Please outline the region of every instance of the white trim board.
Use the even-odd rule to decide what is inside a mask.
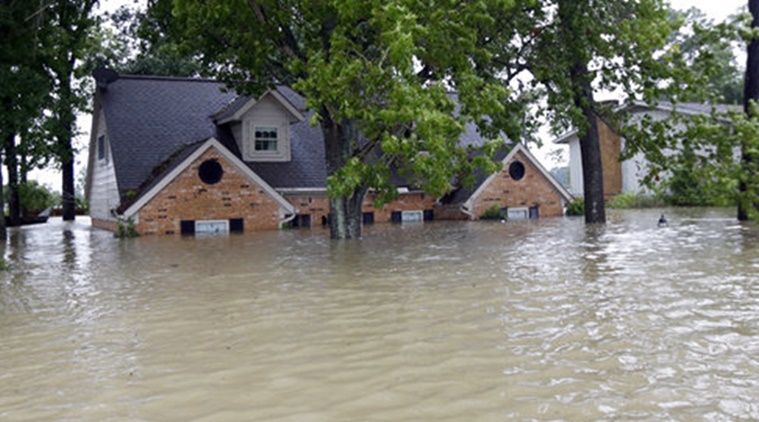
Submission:
[[[305,116],[289,101],[281,94],[275,90],[269,90],[256,99],[252,98],[231,116],[216,123],[219,124],[223,124],[231,122],[237,122],[241,121],[243,116],[256,105],[267,96],[270,95],[289,112],[295,121],[299,122],[305,120]]]
[[[142,195],[136,202],[131,205],[124,211],[123,216],[127,218],[135,216],[143,207],[182,173],[195,161],[206,152],[212,148],[216,149],[220,154],[249,180],[259,186],[288,213],[292,214],[296,212],[296,208],[260,177],[226,148],[217,140],[211,137],[202,145],[173,169],[154,186]]]
[[[552,185],[567,202],[571,202],[572,196],[540,163],[523,144],[517,143],[501,162],[505,165],[508,162],[520,151],[524,154],[529,162],[539,171],[541,175],[549,181]],[[501,172],[496,172],[489,176],[461,206],[470,211],[474,202],[482,193],[486,188]]]

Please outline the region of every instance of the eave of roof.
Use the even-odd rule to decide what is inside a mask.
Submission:
[[[211,149],[215,149],[233,166],[252,182],[259,186],[285,210],[291,214],[295,212],[295,207],[283,197],[263,179],[217,140],[213,137],[201,143],[191,146],[179,152],[176,157],[168,162],[165,169],[150,183],[144,189],[139,196],[132,203],[125,207],[122,214],[127,218],[136,215],[139,211],[145,205],[173,180],[177,177],[205,152]]]
[[[216,135],[216,126],[208,116],[233,99],[237,94],[224,91],[224,85],[215,81],[201,79],[123,75],[108,84],[106,89],[99,89],[97,95],[105,116],[108,140],[113,159],[120,195],[124,196],[128,191],[137,189],[149,179],[155,167],[181,148]]]
[[[241,121],[244,115],[258,103],[268,96],[273,98],[291,115],[291,122],[303,121],[305,118],[304,114],[299,110],[295,104],[291,103],[287,97],[279,92],[277,89],[268,91],[258,98],[254,98],[243,96],[238,97],[223,108],[218,112],[210,116],[217,124],[222,125],[228,123]]]
[[[511,160],[517,153],[521,152],[539,172],[555,188],[565,201],[570,202],[573,197],[566,188],[561,185],[542,165],[529,150],[527,147],[518,142],[501,161],[505,164]],[[482,182],[472,194],[462,205],[463,209],[471,209],[473,203],[493,179],[499,174],[495,173],[488,176],[486,180]]]

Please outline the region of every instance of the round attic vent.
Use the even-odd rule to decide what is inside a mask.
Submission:
[[[198,172],[199,179],[205,183],[211,185],[218,183],[221,179],[223,175],[223,169],[221,165],[214,159],[204,161],[199,167]]]
[[[520,180],[524,177],[525,173],[525,166],[519,161],[515,161],[510,164],[509,169],[509,173],[510,177],[514,180]]]

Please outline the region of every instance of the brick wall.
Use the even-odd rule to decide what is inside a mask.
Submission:
[[[393,202],[385,205],[382,209],[377,209],[374,205],[375,195],[368,193],[365,197],[362,207],[362,212],[369,212],[374,213],[374,223],[387,223],[391,222],[392,211],[425,210],[429,210],[434,208],[435,198],[427,194],[421,193],[412,193],[402,194]],[[299,215],[310,215],[313,226],[322,224],[322,218],[327,218],[329,211],[329,201],[326,194],[316,195],[288,194],[284,197],[295,206]]]
[[[106,220],[94,218],[91,218],[91,225],[97,228],[107,230],[118,234],[118,222],[111,220]]]
[[[211,149],[196,160],[139,211],[139,223],[136,228],[141,235],[160,234],[180,234],[182,220],[211,220],[244,219],[244,232],[277,229],[280,223],[279,212],[281,206],[260,187],[249,180],[215,150]],[[563,206],[561,196],[555,188],[520,151],[511,162],[505,163],[504,168],[480,194],[475,201],[472,212],[476,217],[495,204],[499,207],[527,207],[538,206],[540,217],[563,215]],[[458,220],[470,218],[456,207],[435,205],[436,199],[428,194],[414,192],[399,195],[396,200],[380,209],[374,207],[374,194],[366,194],[362,211],[374,213],[374,223],[390,223],[393,211],[433,210],[435,220]],[[297,214],[310,216],[312,226],[319,226],[329,213],[329,202],[326,194],[289,194],[284,197],[297,208]],[[201,181],[198,175],[199,164],[214,158],[221,164],[224,171],[222,179],[216,184],[208,185]],[[519,160],[525,167],[525,176],[520,180],[513,180],[508,173],[509,166],[513,160]],[[93,220],[93,226],[117,232],[117,225],[112,222]]]
[[[435,220],[469,220],[470,216],[462,212],[460,204],[455,204],[453,205],[436,205],[434,209],[435,215]]]
[[[522,152],[518,152],[510,161],[505,163],[502,171],[498,173],[492,181],[480,194],[475,200],[472,209],[473,216],[478,217],[495,204],[500,208],[511,207],[529,207],[538,206],[539,217],[559,216],[563,215],[563,206],[561,196],[554,186],[531,163]],[[513,180],[509,174],[509,167],[512,162],[518,160],[525,166],[524,177],[520,180]]]
[[[363,205],[363,212],[374,212],[374,223],[387,223],[391,222],[392,214],[393,211],[402,211],[429,210],[434,208],[435,198],[428,194],[420,193],[412,193],[400,194],[396,200],[386,205],[381,209],[377,209],[374,205],[375,196],[371,193],[366,195]]]
[[[299,215],[311,215],[311,226],[317,226],[322,224],[322,218],[326,219],[329,213],[329,201],[325,193],[320,194],[309,195],[297,194],[288,194],[284,195],[289,202],[295,206]]]
[[[248,232],[257,230],[278,229],[280,222],[279,213],[280,205],[259,186],[253,183],[225,159],[214,149],[210,149],[195,161],[144,206],[139,212],[139,223],[136,230],[142,235],[157,234],[179,234],[181,229],[180,220],[216,220],[240,218],[244,220],[244,231]],[[205,184],[198,176],[198,169],[201,163],[210,159],[217,159],[224,172],[220,181],[212,185]]]

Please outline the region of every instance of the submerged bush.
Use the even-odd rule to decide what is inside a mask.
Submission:
[[[49,187],[40,184],[36,181],[29,181],[18,185],[19,207],[23,210],[32,213],[38,213],[49,207],[56,205],[56,193],[52,191]],[[7,184],[3,190],[4,198],[7,205],[9,191]]]
[[[122,220],[118,221],[118,237],[122,239],[129,238],[139,237],[139,233],[137,232],[135,224],[133,218],[129,217],[126,221]]]
[[[607,202],[606,207],[613,209],[647,208],[660,207],[666,205],[662,198],[660,196],[654,195],[637,194],[630,192],[620,194],[613,197]]]
[[[584,198],[580,197],[576,197],[566,206],[566,216],[584,216]]]
[[[503,218],[501,214],[501,210],[500,205],[494,204],[481,214],[479,218],[483,220],[490,220],[497,219],[499,220]]]

